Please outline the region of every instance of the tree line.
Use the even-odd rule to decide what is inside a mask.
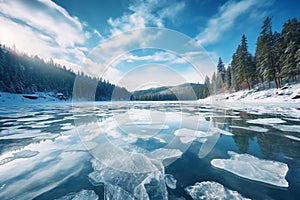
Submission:
[[[296,83],[300,72],[300,23],[296,18],[290,19],[284,23],[282,30],[280,33],[272,31],[272,19],[268,16],[263,23],[259,37],[257,38],[255,55],[252,55],[248,50],[247,38],[244,34],[242,37],[241,42],[232,56],[231,62],[226,68],[221,58],[220,57],[217,66],[217,72],[213,74],[211,78],[205,76],[203,95],[205,98],[211,94],[215,94],[223,92],[227,90],[232,91],[236,91],[244,89],[251,89],[255,86],[262,85],[271,88],[273,83],[277,89],[286,83]]]
[[[47,62],[36,55],[32,56],[23,53],[19,53],[13,48],[6,47],[0,43],[0,91],[4,92],[26,94],[33,94],[37,92],[46,92],[55,95],[58,93],[62,93],[65,98],[71,98],[73,90],[75,79],[79,85],[76,88],[76,96],[81,99],[104,100],[111,100],[112,96],[116,99],[129,99],[131,94],[124,88],[119,87],[101,78],[91,77],[81,72],[76,73],[69,69],[56,63],[51,59]],[[113,95],[114,93],[118,95]]]

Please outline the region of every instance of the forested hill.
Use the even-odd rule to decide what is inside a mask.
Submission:
[[[89,95],[96,100],[110,100],[113,92],[116,88],[118,92],[117,99],[129,99],[131,94],[124,88],[119,87],[101,79],[92,78],[83,74],[77,74],[63,66],[63,67],[58,64],[53,63],[53,61],[47,62],[37,56],[29,56],[25,54],[17,53],[14,49],[8,48],[0,44],[0,91],[12,93],[17,93],[32,94],[36,92],[52,92],[53,94],[62,93],[67,98],[71,98],[72,95],[74,82],[76,77],[80,80],[81,83],[86,85],[97,84],[96,93],[93,90],[93,94],[86,94],[86,91],[81,91],[80,86],[77,90],[77,95],[81,95],[84,99],[85,95]]]
[[[195,100],[203,98],[203,84],[190,83],[186,83],[176,86],[167,86],[155,88],[150,88],[150,89],[134,91],[132,95],[132,100],[151,101],[156,101],[177,100]]]
[[[251,54],[248,49],[248,44],[246,36],[243,35],[240,43],[233,54],[231,62],[226,68],[221,58],[220,57],[217,66],[217,73],[214,73],[211,78],[205,76],[205,85],[204,96],[221,93],[225,91],[238,91],[248,88],[249,90],[253,88],[258,89],[267,89],[273,87],[279,88],[286,84],[286,83],[293,84],[300,82],[300,21],[296,18],[289,19],[284,23],[281,32],[272,32],[272,18],[267,17],[264,21],[261,27],[261,31],[256,42],[256,49],[254,54]]]

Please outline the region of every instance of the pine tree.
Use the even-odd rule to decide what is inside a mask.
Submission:
[[[242,37],[241,43],[238,47],[236,51],[233,55],[231,65],[231,73],[232,85],[235,90],[239,89],[240,85],[241,85],[245,82],[246,83],[249,90],[251,89],[251,86],[254,79],[255,73],[254,74],[255,69],[255,65],[253,61],[252,55],[248,52],[247,40],[244,34]]]
[[[276,77],[276,73],[274,63],[274,58],[272,49],[273,45],[272,25],[271,18],[267,17],[264,22],[262,28],[260,35],[257,40],[257,44],[255,57],[257,70],[257,73],[260,78],[262,82],[267,83],[271,84],[269,83]]]
[[[216,73],[214,72],[211,79],[210,90],[211,94],[217,94],[217,90],[216,85],[217,81],[216,77]]]
[[[231,64],[231,86],[235,92],[236,91],[239,89],[239,85],[237,79],[238,81],[237,77],[238,71],[238,59],[237,52],[240,47],[240,45],[239,45],[235,53],[233,54]]]
[[[225,71],[225,66],[220,56],[219,59],[217,66],[217,70],[216,83],[216,90],[218,91],[226,85],[224,83],[225,79],[225,75],[226,69]]]
[[[204,86],[203,91],[203,98],[208,97],[210,94],[209,87],[210,89],[210,80],[208,76],[205,76]]]
[[[296,76],[299,74],[299,60],[300,60],[298,51],[300,47],[300,22],[298,22],[296,18],[291,19],[293,20],[288,20],[288,22],[284,24],[282,32],[282,46],[284,50],[283,54],[281,55],[280,59],[282,63],[282,71],[281,73],[284,81],[286,82],[290,79],[292,79],[295,83],[297,80]]]
[[[231,86],[232,80],[230,79],[232,79],[231,76],[231,65],[229,65],[226,70],[225,77],[225,86],[227,89],[231,88]]]

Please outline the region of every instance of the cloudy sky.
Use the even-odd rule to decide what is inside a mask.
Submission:
[[[265,17],[270,15],[273,20],[273,31],[280,31],[284,22],[288,19],[294,17],[299,18],[300,3],[296,0],[281,1],[277,0],[170,0],[127,1],[117,0],[52,0],[0,0],[0,43],[9,46],[15,46],[18,50],[31,54],[38,55],[46,60],[52,59],[62,65],[75,70],[81,70],[95,76],[101,76],[113,83],[124,86],[131,90],[161,85],[174,85],[186,82],[202,82],[205,75],[211,75],[218,57],[221,57],[226,64],[230,62],[231,57],[240,41],[243,33],[247,36],[250,53],[254,53],[256,40]]]

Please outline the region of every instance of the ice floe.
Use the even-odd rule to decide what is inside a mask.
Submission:
[[[153,199],[154,196],[157,199],[167,199],[167,194],[166,183],[164,177],[164,169],[161,162],[155,162],[157,169],[151,172],[145,173],[130,173],[111,168],[104,165],[97,160],[93,159],[91,160],[94,171],[88,175],[89,179],[92,184],[96,186],[100,184],[104,184],[105,188],[105,196],[108,199]]]
[[[129,200],[134,200],[134,199],[133,195],[126,191],[122,188],[118,186],[114,185],[113,185],[106,183],[105,185],[105,189],[104,194],[105,198],[103,199],[110,200],[124,200],[122,199]]]
[[[176,180],[172,174],[165,174],[164,178],[167,186],[171,189],[176,189],[177,180]]]
[[[75,193],[73,192],[66,195],[55,200],[98,200],[99,198],[99,196],[92,190],[86,190],[84,189],[80,191],[81,192]]]
[[[229,136],[233,136],[233,134],[227,131],[220,129],[216,127],[211,127],[210,130],[212,133],[217,133]]]
[[[179,157],[183,154],[182,153],[180,150],[176,149],[171,149],[162,148],[155,150],[149,153],[146,153],[145,155],[150,158],[153,159],[164,160],[170,158],[174,158]]]
[[[248,199],[244,197],[236,191],[231,190],[226,188],[222,185],[219,183],[211,181],[206,181],[202,182],[198,182],[194,184],[196,185],[186,187],[185,190],[194,200],[217,200],[215,199],[222,200],[227,200],[231,199],[238,200],[244,200]]]
[[[272,127],[275,127],[273,128],[280,130],[284,132],[295,132],[300,133],[300,125],[277,125]]]
[[[270,125],[271,123],[271,125],[274,124],[281,124],[287,122],[279,118],[258,118],[260,119],[248,120],[247,119],[247,123],[254,124]]]
[[[234,152],[228,151],[228,153],[231,157],[228,159],[213,159],[211,162],[212,165],[217,168],[223,169],[244,178],[269,184],[281,187],[288,187],[288,183],[285,177],[288,171],[288,168],[287,164],[281,162],[269,160],[260,159],[251,155],[247,154],[238,154]]]
[[[300,141],[300,138],[295,136],[290,135],[286,135],[284,136],[292,140],[299,141]]]
[[[261,132],[263,133],[268,131],[269,129],[257,126],[247,126],[249,127],[241,126],[230,126],[230,128],[237,129],[249,130],[250,131]]]

